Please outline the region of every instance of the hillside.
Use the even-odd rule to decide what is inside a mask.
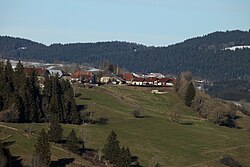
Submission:
[[[158,72],[176,74],[182,71],[192,71],[195,76],[199,76],[206,79],[215,80],[249,79],[250,67],[250,49],[223,50],[226,48],[235,46],[250,45],[250,31],[237,31],[216,32],[200,37],[196,37],[177,44],[171,45],[167,47],[149,47],[133,43],[121,42],[116,41],[112,42],[83,43],[61,44],[54,44],[47,46],[27,40],[18,38],[6,37],[0,37],[0,56],[6,58],[38,60],[48,62],[75,62],[85,64],[90,64],[98,66],[102,61],[107,60],[124,68],[130,71],[137,72]]]
[[[160,164],[164,166],[204,166],[223,167],[219,162],[219,158],[225,154],[229,154],[237,160],[244,166],[250,164],[249,158],[250,154],[250,142],[249,144],[250,133],[242,129],[233,129],[219,126],[200,118],[196,114],[183,104],[172,89],[161,88],[168,94],[154,94],[150,93],[153,88],[114,86],[105,86],[91,89],[78,87],[74,89],[81,95],[77,98],[78,105],[84,105],[85,111],[94,111],[93,118],[98,119],[102,118],[103,122],[98,124],[90,125],[73,125],[67,124],[63,125],[64,129],[64,136],[67,136],[73,127],[79,136],[83,135],[86,147],[98,150],[102,147],[108,135],[113,130],[117,133],[121,144],[129,147],[133,155],[138,157],[141,164],[146,167],[151,165],[155,159],[159,159]],[[19,129],[17,131],[1,127],[0,139],[2,139],[9,135],[13,135],[7,140],[16,142],[11,147],[11,152],[16,156],[20,156],[25,164],[31,162],[32,148],[30,143],[34,143],[34,135],[29,139],[23,135],[23,130],[28,127],[32,128],[36,132],[43,127],[47,127],[47,124],[27,124],[1,123],[1,125],[13,127]],[[53,147],[53,152],[52,157],[55,162],[60,158],[75,158],[75,163],[82,163],[87,166],[91,166],[88,161],[80,159],[73,154],[66,153]],[[180,123],[175,123],[170,120],[171,113],[178,109],[181,114],[181,119]],[[143,118],[134,118],[131,112],[139,106],[143,108]]]

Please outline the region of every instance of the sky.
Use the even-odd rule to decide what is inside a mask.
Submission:
[[[134,42],[150,46],[165,46],[186,40],[186,39],[198,36],[202,36],[215,31],[220,31],[233,30],[237,29],[247,31],[250,29],[250,0],[0,0],[0,36],[4,35],[25,38],[48,45],[55,43],[91,42],[108,41],[121,41]]]

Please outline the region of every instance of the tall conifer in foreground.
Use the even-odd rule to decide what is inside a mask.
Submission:
[[[59,121],[57,117],[53,116],[52,115],[51,119],[48,132],[49,140],[54,142],[58,142],[61,141],[63,132],[63,128],[62,127],[59,123]]]
[[[187,89],[185,97],[185,104],[190,107],[192,103],[192,101],[194,98],[196,94],[195,89],[195,88],[192,82],[190,82]]]
[[[130,167],[131,161],[131,156],[130,152],[128,148],[126,149],[125,149],[124,145],[120,150],[117,160],[116,165],[118,167]]]
[[[79,151],[79,149],[78,144],[79,140],[73,128],[72,130],[68,137],[67,138],[66,145],[67,149],[73,152],[74,153],[78,153]]]
[[[37,138],[37,142],[34,147],[35,147],[34,153],[32,159],[32,167],[49,167],[51,159],[51,155],[50,148],[49,139],[47,134],[43,128],[42,130],[38,136]]]
[[[116,163],[120,152],[120,148],[119,143],[120,143],[117,137],[117,135],[113,130],[110,135],[108,137],[104,146],[103,152],[105,156],[106,159],[110,161],[110,163]]]

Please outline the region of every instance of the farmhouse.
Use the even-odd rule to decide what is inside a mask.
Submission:
[[[133,74],[129,73],[125,73],[124,75],[123,73],[123,78],[127,84],[132,84],[132,79],[134,78]]]
[[[49,76],[58,76],[60,79],[63,75],[63,74],[62,70],[53,70],[49,69],[48,72],[49,72]]]
[[[133,73],[125,73],[124,75],[123,73],[123,78],[126,83],[126,84],[131,85],[149,86],[174,86],[175,82],[176,82],[175,78],[169,78],[160,73],[152,73],[145,75],[141,75]]]
[[[144,85],[157,85],[158,78],[154,77],[148,77],[144,79],[143,84]]]
[[[104,84],[112,83],[113,84],[124,84],[125,82],[126,81],[117,76],[113,74],[109,76],[104,76],[100,78],[100,82]]]
[[[167,86],[174,86],[175,81],[176,82],[174,78],[161,78],[158,80],[158,84],[156,85]]]
[[[142,86],[145,79],[143,78],[133,78],[131,82],[132,85],[137,85]]]
[[[100,82],[104,84],[111,83],[112,83],[113,79],[113,77],[105,76],[106,77],[101,77],[100,80]]]
[[[95,76],[92,72],[84,71],[77,71],[73,73],[71,78],[71,82],[75,83],[73,82],[88,83],[93,83],[93,85],[96,81],[95,80]]]

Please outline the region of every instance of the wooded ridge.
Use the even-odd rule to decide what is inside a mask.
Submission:
[[[4,36],[0,37],[0,57],[5,58],[28,60],[37,60],[47,62],[59,62],[74,63],[89,64],[97,66],[104,60],[109,60],[112,64],[116,64],[132,72],[159,72],[171,74],[177,74],[183,71],[192,71],[193,75],[212,80],[227,80],[238,79],[242,80],[249,79],[250,67],[250,60],[249,56],[250,52],[250,48],[247,48],[232,50],[225,48],[236,46],[250,46],[250,32],[235,30],[236,31],[216,32],[207,35],[186,40],[183,42],[164,47],[145,46],[140,44],[116,41],[110,42],[84,43],[58,44],[53,44],[48,46],[25,39]]]

